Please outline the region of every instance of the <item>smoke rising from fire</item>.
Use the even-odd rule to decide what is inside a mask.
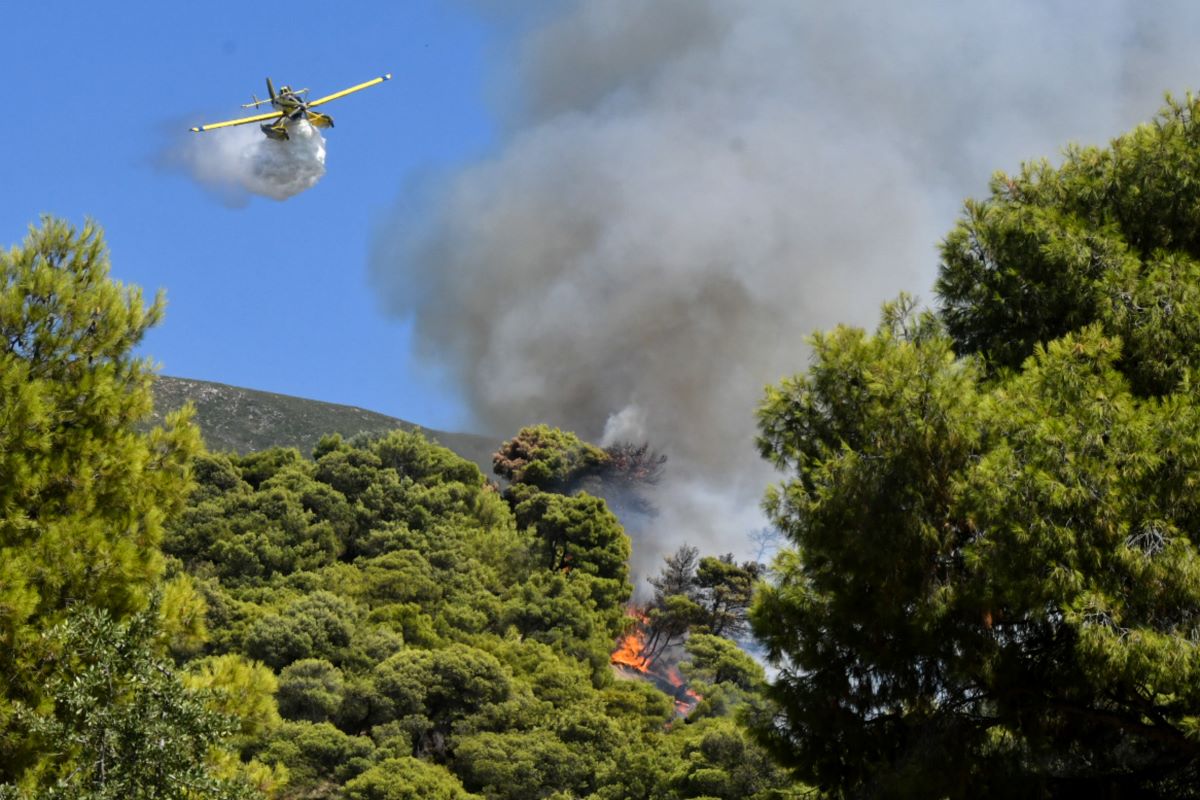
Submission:
[[[643,435],[670,456],[652,562],[685,539],[710,551],[739,549],[754,526],[758,499],[769,476],[755,454],[753,413],[764,385],[807,366],[804,335],[840,322],[874,326],[879,304],[904,289],[927,297],[936,268],[936,242],[950,229],[963,197],[984,191],[990,171],[1056,153],[1066,141],[1100,142],[1155,112],[1165,89],[1181,90],[1200,73],[1200,53],[1189,41],[1200,7],[1103,0],[1082,10],[1074,4],[1034,2],[797,3],[790,0],[607,0],[574,4],[528,28],[504,58],[502,130],[494,153],[405,188],[406,201],[376,241],[372,272],[391,312],[412,318],[423,355],[450,370],[483,429],[509,437],[523,424],[546,421],[596,441]]]
[[[185,172],[231,207],[245,206],[251,194],[282,201],[313,187],[325,173],[325,141],[319,131],[303,120],[286,123],[290,139],[282,141],[269,139],[253,124],[190,135],[187,141],[166,154],[162,159],[167,165]]]

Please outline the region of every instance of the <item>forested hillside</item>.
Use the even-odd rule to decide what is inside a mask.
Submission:
[[[782,472],[765,505],[788,544],[770,567],[684,546],[664,561],[646,605],[630,606],[630,542],[605,495],[652,519],[645,489],[659,479],[665,460],[642,442],[599,447],[544,424],[515,431],[490,461],[496,478],[413,430],[320,438],[311,450],[206,451],[188,406],[149,428],[154,370],[133,352],[164,306],[112,281],[101,231],[47,218],[0,262],[0,800],[448,799],[673,800],[887,797],[1200,797],[1200,420],[1200,157],[1200,101],[1190,97],[1105,148],[1069,148],[1060,167],[1040,162],[994,178],[989,199],[972,203],[943,244],[938,309],[923,311],[907,296],[887,304],[875,333],[845,326],[813,337],[810,369],[769,388],[759,412],[760,452]],[[771,676],[737,645],[752,633],[765,649]]]
[[[473,464],[412,431],[321,439],[311,454],[281,447],[239,455],[204,452],[188,407],[144,433],[137,424],[150,412],[153,372],[130,352],[162,310],[110,281],[101,232],[48,219],[4,257],[5,288],[0,316],[7,345],[0,371],[4,405],[0,617],[4,677],[0,699],[0,797],[43,798],[673,798],[786,797],[792,784],[734,719],[759,707],[763,670],[726,637],[744,622],[754,570],[716,557],[676,563],[670,591],[672,655],[656,654],[670,680],[611,666],[610,655],[627,633],[654,633],[656,621],[638,622],[627,613],[629,540],[605,501],[580,487],[651,480],[663,461],[642,446],[595,447],[546,426],[521,430],[496,456],[504,492]],[[688,628],[697,633],[690,653],[677,646]]]
[[[628,539],[602,500],[584,493],[565,495],[517,482],[503,495],[470,463],[412,433],[395,432],[379,438],[324,439],[306,461],[294,450],[271,450],[240,457],[203,455],[195,461],[198,488],[163,542],[177,573],[191,575],[207,607],[208,642],[175,649],[189,671],[260,670],[263,706],[274,684],[279,714],[265,713],[255,733],[238,741],[244,757],[284,766],[289,777],[280,797],[466,797],[470,793],[489,798],[574,797],[775,797],[787,783],[730,716],[762,686],[762,670],[725,638],[707,637],[682,669],[698,690],[723,702],[701,704],[685,719],[677,715],[675,701],[649,682],[618,677],[609,664],[614,643],[626,627]],[[565,449],[545,449],[534,463],[562,466]]]

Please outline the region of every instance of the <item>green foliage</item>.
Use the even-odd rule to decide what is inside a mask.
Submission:
[[[536,572],[523,583],[513,587],[506,597],[500,624],[505,629],[512,627],[525,639],[554,646],[559,651],[591,664],[595,673],[606,674],[614,636],[623,615],[619,608],[597,608],[594,598],[593,579],[584,573]]]
[[[235,653],[204,658],[190,663],[184,681],[191,688],[209,691],[212,696],[212,705],[220,712],[240,720],[239,734],[250,737],[259,736],[273,728],[280,720],[274,697],[278,682],[272,672],[259,663],[250,661]]]
[[[803,787],[791,784],[779,767],[768,760],[764,751],[733,721],[708,719],[673,730],[670,736],[656,741],[634,738],[613,751],[612,760],[598,766],[595,791],[585,796],[594,800],[624,800],[628,798],[646,798],[650,800],[772,800],[817,796]]]
[[[495,656],[465,645],[454,644],[440,650],[403,650],[378,665],[374,671],[374,685],[387,705],[382,721],[408,719],[414,726],[414,756],[427,753],[441,754],[452,725],[488,705],[503,702],[510,694],[510,678]]]
[[[407,549],[396,549],[378,557],[360,560],[359,565],[365,584],[365,600],[373,606],[395,603],[435,603],[441,598],[442,590],[431,565],[418,551]]]
[[[584,493],[569,496],[540,492],[519,504],[515,510],[519,525],[533,530],[538,559],[545,570],[580,572],[594,577],[595,601],[601,607],[613,607],[627,600],[633,590],[627,580],[627,563],[631,552],[629,540],[616,517],[608,511],[604,500]]]
[[[180,659],[196,656],[209,638],[206,623],[207,606],[193,579],[185,574],[175,574],[159,586],[160,628],[160,638],[164,640],[170,653]],[[172,569],[178,569],[178,563],[170,565]]]
[[[249,453],[241,457],[236,457],[236,463],[241,479],[250,485],[254,489],[259,489],[264,482],[272,478],[282,470],[290,466],[299,466],[301,459],[299,451],[293,448],[272,448],[265,450]]]
[[[210,500],[214,500],[230,493],[246,494],[251,488],[243,479],[240,471],[232,462],[229,456],[205,452],[195,454],[192,464],[193,474],[197,483],[189,499],[189,506],[193,507]]]
[[[302,472],[290,472],[284,481],[278,474],[262,483],[260,491],[238,491],[241,481],[229,490],[218,491],[218,487],[230,485],[231,476],[227,471],[213,472],[211,468],[200,477],[216,484],[202,483],[199,496],[211,499],[190,506],[177,525],[173,526],[165,542],[166,549],[194,568],[207,563],[224,580],[231,584],[243,584],[276,575],[314,569],[334,562],[344,547],[341,535],[348,525],[349,509],[329,508],[335,501],[321,494],[321,486]],[[253,462],[256,469],[263,470],[269,462]],[[321,499],[330,501],[322,506]]]
[[[459,458],[444,448],[428,443],[419,434],[396,431],[381,438],[344,441],[339,437],[327,437],[314,451],[315,479],[339,493],[354,507],[356,524],[346,543],[351,557],[366,552],[377,554],[389,548],[386,541],[374,540],[380,528],[390,528],[400,535],[415,536],[432,533],[440,525],[469,530],[505,525],[509,518],[498,495],[485,486],[483,476],[474,465]]]
[[[314,592],[290,604],[279,614],[262,617],[253,626],[247,635],[245,646],[248,654],[278,669],[299,659],[320,658],[339,660],[344,648],[349,645],[356,618],[354,606],[343,598],[328,592]]]
[[[722,637],[697,633],[688,638],[687,649],[690,659],[681,665],[681,669],[690,679],[708,684],[727,684],[747,692],[758,691],[766,681],[763,669],[753,658],[728,639]]]
[[[523,800],[527,798],[546,797],[559,787],[577,791],[585,788],[590,771],[589,759],[583,754],[577,753],[546,730],[520,733],[480,733],[460,741],[455,752],[455,765],[467,788],[480,793],[489,800]]]
[[[119,623],[105,611],[85,607],[73,608],[67,619],[46,633],[47,651],[54,654],[45,674],[44,694],[46,701],[36,709],[17,704],[11,721],[38,744],[39,759],[22,777],[15,796],[46,799],[131,800],[206,798],[247,798],[255,795],[245,780],[220,778],[208,753],[239,726],[238,717],[213,710],[208,692],[186,688],[167,661],[157,654],[158,607],[152,607]]]
[[[323,659],[304,659],[290,664],[282,670],[279,681],[277,699],[280,713],[289,719],[322,722],[331,719],[341,706],[345,692],[344,676],[334,665]]]
[[[621,719],[634,728],[649,732],[661,729],[674,718],[674,705],[672,700],[654,687],[644,682],[621,681],[617,682],[601,691],[601,699],[609,715]]]
[[[459,781],[444,768],[410,757],[388,759],[373,767],[346,785],[346,797],[350,800],[479,800],[478,796],[466,792]]]
[[[574,434],[544,425],[525,427],[512,439],[505,442],[494,456],[493,465],[495,473],[514,483],[524,484],[545,491],[567,494],[585,478],[597,472],[609,459],[603,450],[587,443]]]
[[[723,800],[772,800],[785,796],[780,788],[787,784],[778,767],[769,761],[740,728],[728,720],[713,720],[695,725],[688,733],[678,758],[671,766],[668,782],[678,798],[719,798]]]
[[[779,715],[761,720],[762,737],[805,778],[830,789],[886,795],[1052,795],[1098,787],[1158,796],[1191,796],[1198,746],[1192,722],[1200,711],[1200,653],[1191,634],[1200,621],[1200,561],[1189,537],[1198,510],[1189,489],[1200,440],[1200,410],[1191,398],[1143,399],[1120,370],[1121,346],[1096,324],[1038,348],[1019,372],[988,380],[974,362],[955,359],[952,341],[930,315],[911,316],[903,303],[889,307],[875,337],[847,327],[815,338],[811,371],[769,390],[760,412],[762,451],[789,479],[767,495],[772,518],[796,546],[776,559],[776,582],[760,591],[753,614],[756,631],[781,669],[770,690]]]
[[[1140,126],[1104,148],[1068,147],[1062,166],[1056,168],[1043,161],[1024,165],[1016,176],[995,175],[988,200],[968,202],[964,216],[942,245],[942,269],[936,286],[947,328],[960,354],[981,353],[996,367],[1016,368],[1042,344],[1095,322],[1126,343],[1119,367],[1138,395],[1162,395],[1194,382],[1200,353],[1200,260],[1200,240],[1196,223],[1200,200],[1200,183],[1195,180],[1200,148],[1200,126],[1195,119],[1199,100],[1189,94],[1182,103],[1171,99],[1153,123]]]
[[[692,689],[700,699],[687,718],[691,723],[703,718],[735,716],[741,721],[759,721],[770,711],[761,699],[767,684],[763,668],[750,656],[730,640],[717,636],[697,633],[690,636],[687,642],[687,657],[678,667]]]
[[[474,466],[413,434],[396,433],[377,438],[324,438],[307,462],[281,450],[241,457],[205,456],[198,461],[199,489],[166,540],[169,551],[197,575],[194,583],[209,605],[207,626],[213,637],[199,666],[214,658],[259,659],[278,676],[277,701],[284,717],[238,739],[243,756],[283,765],[290,776],[283,798],[364,797],[599,797],[616,778],[615,766],[627,757],[640,764],[640,752],[660,753],[638,780],[660,800],[693,796],[671,782],[671,759],[679,760],[687,725],[670,726],[676,715],[673,700],[649,683],[616,681],[609,661],[616,636],[625,626],[630,541],[603,500],[584,493],[569,496],[526,485],[502,498]],[[705,714],[732,714],[751,694],[729,683]],[[637,449],[628,453],[630,471],[648,469],[659,461]],[[330,543],[317,550],[306,549],[315,540]]]
[[[0,675],[0,782],[19,780],[43,758],[42,744],[14,721],[19,708],[41,716],[53,704],[47,671],[54,662],[49,633],[74,608],[78,614],[100,610],[119,625],[144,608],[164,568],[158,545],[165,520],[183,505],[189,486],[189,460],[200,444],[186,410],[168,418],[165,426],[143,434],[135,426],[150,412],[152,370],[133,350],[162,314],[161,298],[146,306],[139,291],[110,281],[108,255],[99,228],[90,222],[78,231],[63,221],[47,218],[19,246],[0,253],[0,416],[6,421],[0,429]]]
[[[743,636],[748,632],[747,613],[755,586],[761,575],[761,566],[753,561],[736,564],[731,553],[720,557],[707,556],[701,559],[697,568],[691,598],[701,609],[695,624],[703,630],[718,636]]]
[[[328,723],[284,722],[272,730],[262,741],[264,746],[258,758],[275,763],[283,763],[289,774],[288,786],[300,793],[310,789],[333,794],[335,787],[358,776],[371,766],[376,747],[369,738],[357,736],[350,736]]]

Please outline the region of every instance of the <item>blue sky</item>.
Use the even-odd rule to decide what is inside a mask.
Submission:
[[[410,331],[404,321],[386,316],[369,284],[366,261],[374,229],[385,224],[413,176],[465,160],[488,149],[495,129],[486,103],[488,60],[498,34],[462,3],[412,0],[403,3],[259,2],[12,3],[5,7],[6,42],[0,56],[5,93],[0,243],[8,247],[23,238],[27,225],[45,212],[79,223],[88,215],[105,227],[116,279],[167,293],[167,316],[142,347],[170,375],[204,379],[366,407],[433,427],[452,428],[470,425],[465,409],[445,383],[410,360]],[[186,139],[188,125],[233,117],[253,91],[262,97],[264,77],[326,94],[390,71],[394,80],[328,106],[338,126],[327,133],[327,173],[315,188],[283,203],[255,196],[244,208],[228,208],[183,174],[157,166],[159,154]]]

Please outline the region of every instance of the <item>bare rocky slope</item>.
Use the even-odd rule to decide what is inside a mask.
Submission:
[[[196,419],[209,450],[245,453],[275,446],[294,447],[307,457],[322,435],[334,433],[349,437],[359,433],[380,433],[397,429],[420,430],[429,438],[480,465],[486,475],[491,475],[491,456],[500,442],[484,436],[426,429],[407,421],[359,408],[191,379],[159,376],[155,384],[155,409],[152,422],[160,422],[165,414],[191,402],[196,408]]]

